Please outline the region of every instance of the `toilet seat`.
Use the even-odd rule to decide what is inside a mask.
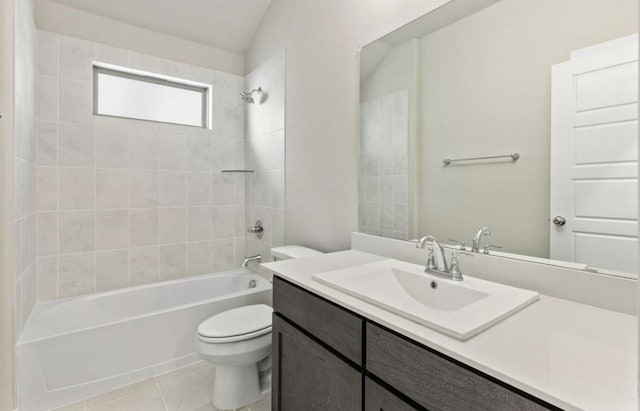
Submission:
[[[213,316],[202,322],[198,327],[198,339],[204,342],[213,344],[220,343],[226,343],[251,339],[270,333],[272,329],[272,316],[273,310],[270,306],[263,304],[259,304],[240,307],[223,312]]]

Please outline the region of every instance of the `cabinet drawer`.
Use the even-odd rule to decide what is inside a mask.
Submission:
[[[365,402],[364,411],[414,411],[418,409],[411,406],[369,378],[367,377],[365,381]]]
[[[506,387],[467,369],[425,348],[397,336],[371,323],[367,323],[366,336],[367,349],[366,356],[367,370],[381,379],[419,404],[430,410],[462,410],[467,411],[471,409],[496,410],[536,410],[553,409],[526,397]]]
[[[344,356],[358,365],[362,365],[362,341],[363,319],[357,316],[278,277],[274,277],[273,291],[274,311],[287,318]]]

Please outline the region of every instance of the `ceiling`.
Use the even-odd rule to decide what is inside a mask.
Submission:
[[[151,30],[214,47],[236,52],[243,53],[247,50],[272,0],[107,0],[51,0],[51,1],[97,15]]]

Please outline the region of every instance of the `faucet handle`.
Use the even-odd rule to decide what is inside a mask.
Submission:
[[[489,253],[490,255],[490,250],[499,250],[504,249],[504,247],[500,245],[485,245],[483,248],[483,253],[488,255]]]
[[[456,244],[460,246],[460,250],[462,251],[466,251],[466,242],[453,239],[451,239],[447,240],[452,243]]]
[[[459,251],[455,251],[457,252],[452,252],[449,272],[451,275],[451,279],[455,281],[462,281],[463,279],[462,273],[460,269],[458,259],[458,255],[473,257],[473,254],[467,252]]]
[[[438,264],[436,261],[433,249],[431,248],[427,257],[426,268],[425,272],[426,271],[431,270],[437,270],[438,266]]]

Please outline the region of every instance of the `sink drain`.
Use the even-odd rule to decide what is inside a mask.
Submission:
[[[438,287],[438,283],[435,281],[431,281],[430,285],[432,289],[437,289]]]

